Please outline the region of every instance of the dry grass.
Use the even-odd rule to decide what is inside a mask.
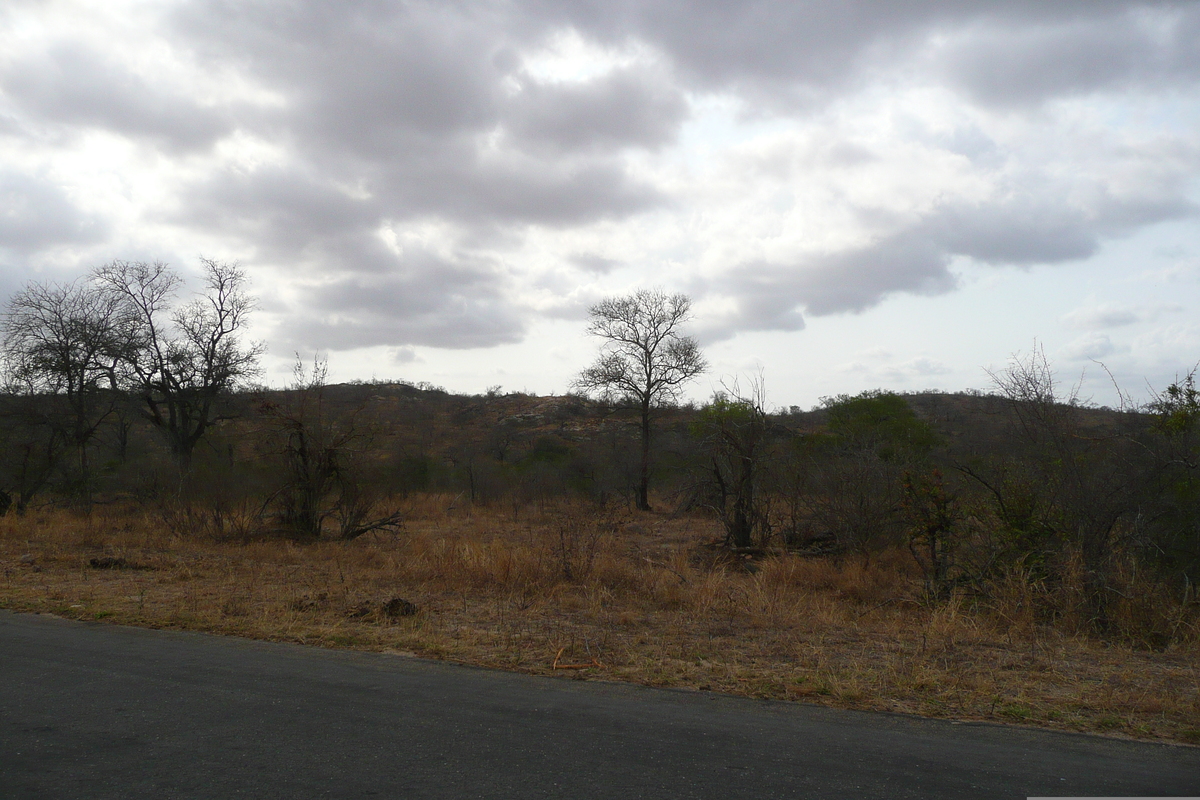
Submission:
[[[0,518],[0,607],[136,625],[210,631],[265,639],[396,652],[526,672],[623,681],[944,717],[1026,723],[1048,727],[1200,743],[1200,644],[1193,634],[1158,652],[1111,645],[1043,626],[1023,611],[1023,587],[1015,579],[991,609],[973,608],[965,597],[934,605],[923,603],[906,554],[890,553],[869,564],[783,557],[747,562],[704,547],[717,533],[707,520],[646,515],[599,516],[580,508],[481,510],[453,506],[449,497],[422,497],[409,500],[407,530],[344,544],[295,545],[284,541],[236,543],[172,534],[157,515],[144,511],[97,511],[86,517],[56,511]],[[401,597],[420,609],[411,616],[389,616],[382,604]],[[585,669],[554,670],[556,656],[560,665],[598,664]]]

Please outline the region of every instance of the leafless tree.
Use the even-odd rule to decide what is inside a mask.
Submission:
[[[260,412],[273,421],[282,436],[282,455],[285,463],[283,484],[267,503],[274,508],[279,522],[289,534],[303,540],[318,541],[332,528],[332,537],[347,541],[374,531],[399,529],[403,515],[395,508],[378,515],[379,492],[367,482],[363,467],[363,455],[370,445],[370,436],[357,424],[357,411],[337,416],[325,403],[327,362],[318,356],[308,370],[298,358],[294,370],[295,382],[282,403],[263,403]]]
[[[88,445],[115,405],[118,366],[128,350],[128,317],[122,303],[85,281],[66,283],[31,283],[11,298],[0,322],[0,338],[8,392],[42,397],[35,412],[42,422],[60,430],[60,434],[75,449],[82,488],[86,495],[89,480]]]
[[[1060,391],[1060,385],[1042,346],[1037,344],[1029,354],[1014,354],[1005,370],[987,372],[998,392],[1008,400],[1010,408],[1024,436],[1034,442],[1053,445],[1055,439],[1076,426],[1080,407],[1078,384],[1065,394]]]
[[[629,296],[606,298],[590,308],[588,333],[601,339],[601,351],[595,363],[580,374],[573,385],[581,391],[631,403],[639,409],[641,420],[641,459],[636,504],[640,510],[649,510],[648,490],[650,466],[651,423],[654,409],[678,400],[683,385],[708,369],[695,338],[681,333],[681,328],[690,318],[691,300],[684,294],[666,294],[662,289],[642,289]]]
[[[0,451],[3,455],[0,465],[0,507],[6,508],[5,496],[18,513],[24,513],[35,496],[49,485],[71,449],[63,431],[58,427],[45,424],[45,397],[22,395],[5,397],[4,408],[0,415]]]
[[[714,510],[726,529],[726,543],[736,548],[748,548],[754,545],[756,533],[760,545],[766,545],[772,533],[768,496],[762,491],[771,427],[766,407],[765,383],[759,376],[751,380],[749,390],[744,392],[737,382],[716,393],[708,405],[703,408],[695,428],[704,441],[709,463],[705,480]]]
[[[97,270],[94,277],[105,290],[105,298],[116,298],[130,320],[129,339],[131,345],[123,364],[130,389],[140,398],[146,418],[163,432],[182,469],[189,469],[194,448],[218,417],[218,401],[226,393],[258,372],[258,361],[266,347],[261,343],[245,343],[242,335],[256,301],[246,290],[246,275],[238,265],[202,258],[207,289],[190,302],[177,306],[174,299],[182,279],[164,263],[115,261]]]

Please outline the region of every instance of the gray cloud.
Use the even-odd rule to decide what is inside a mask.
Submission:
[[[0,298],[9,298],[30,276],[30,259],[38,253],[71,245],[86,245],[101,241],[111,233],[105,221],[78,208],[59,186],[49,179],[13,170],[0,169]],[[77,274],[63,272],[58,275],[63,280],[72,280]],[[40,277],[51,277],[56,270],[52,270]]]
[[[1132,309],[1105,303],[1093,306],[1077,308],[1064,315],[1062,319],[1069,325],[1078,329],[1093,331],[1100,329],[1109,329],[1128,326],[1140,322],[1154,321],[1165,315],[1181,313],[1187,310],[1185,306],[1177,303],[1162,304],[1154,306],[1144,306]]]
[[[1163,12],[1150,17],[1145,6],[1114,10],[1099,9],[1091,15],[1076,15],[1048,25],[1007,25],[977,31],[949,50],[944,63],[950,81],[964,88],[976,101],[991,105],[1009,107],[1035,104],[1054,97],[1084,94],[1107,89],[1127,90],[1132,88],[1194,82],[1200,79],[1200,58],[1196,46],[1200,25],[1200,14],[1191,3],[1162,4]],[[1171,14],[1171,5],[1180,10]]]
[[[1090,209],[1072,208],[1056,204],[1049,197],[1027,196],[971,205],[956,203],[943,206],[916,226],[915,235],[922,235],[947,255],[964,255],[986,263],[1022,265],[1059,262],[1085,258],[1096,253],[1103,235],[1116,233],[1093,219]],[[1163,219],[1180,215],[1185,207],[1180,200],[1179,207],[1164,209]]]
[[[455,348],[480,347],[519,340],[525,328],[522,312],[504,293],[504,269],[495,260],[462,253],[449,259],[407,248],[401,257],[384,247],[377,233],[382,223],[436,210],[453,219],[483,221],[502,212],[510,220],[522,217],[556,223],[589,217],[621,203],[641,203],[638,195],[602,174],[551,170],[522,182],[519,175],[456,173],[439,187],[430,175],[430,190],[422,205],[411,195],[413,183],[402,193],[381,180],[381,195],[357,196],[329,183],[285,169],[268,169],[253,173],[224,172],[192,187],[175,221],[205,228],[225,237],[238,236],[265,261],[285,265],[298,276],[341,276],[306,291],[287,316],[278,336],[302,349],[340,350],[379,345],[424,345]]]
[[[594,254],[580,253],[571,255],[569,259],[570,263],[583,270],[594,274],[601,275],[607,274],[622,264],[614,259],[605,258]]]
[[[674,140],[689,109],[680,91],[646,70],[625,69],[582,83],[548,85],[526,80],[507,117],[507,128],[519,143],[547,146],[557,152],[584,150],[611,150],[634,146],[656,148]]]
[[[806,326],[800,309],[817,316],[848,312],[860,312],[879,303],[888,295],[900,292],[939,294],[954,289],[958,281],[949,271],[950,254],[936,242],[913,231],[905,231],[859,248],[808,258],[797,264],[749,263],[731,272],[706,291],[736,299],[736,311],[705,328],[702,335],[706,341],[718,341],[747,330],[801,330]]]
[[[1064,315],[1064,320],[1074,327],[1086,329],[1123,327],[1141,321],[1142,315],[1128,309],[1119,308],[1105,305],[1097,307],[1076,309]]]
[[[959,48],[949,54],[948,69],[980,98],[1011,102],[1000,83],[1007,69],[1010,79],[1034,77],[1042,97],[1050,91],[1086,91],[1120,81],[1156,80],[1162,75],[1196,74],[1194,3],[1189,0],[1138,3],[1119,0],[1014,0],[1000,4],[986,0],[911,0],[905,3],[864,0],[777,2],[769,0],[667,0],[649,3],[632,0],[582,0],[571,4],[544,0],[538,7],[545,17],[567,22],[614,43],[635,35],[668,53],[679,70],[700,87],[739,91],[761,105],[778,108],[824,99],[925,50],[934,36],[965,32]],[[1132,35],[1106,38],[1096,29],[1131,26],[1156,10],[1175,25],[1171,30],[1174,54],[1163,67],[1148,64],[1157,58]],[[1136,48],[1104,63],[1086,45],[1118,42]],[[1029,72],[1011,50],[1025,50],[1027,60],[1040,61],[1044,73]],[[1007,30],[1008,51],[997,29]],[[1099,67],[1096,73],[1087,72],[1087,64]]]
[[[965,256],[986,264],[1026,266],[1084,259],[1094,254],[1106,238],[1123,235],[1138,226],[1188,216],[1195,212],[1182,187],[1169,180],[1157,193],[1121,198],[1109,192],[1096,192],[1089,202],[1072,202],[1061,190],[1043,186],[1043,192],[1006,193],[997,200],[977,203],[945,202],[897,231],[859,247],[806,258],[793,264],[747,263],[701,291],[736,298],[737,310],[704,330],[706,340],[716,341],[746,330],[798,330],[805,326],[799,308],[814,316],[862,312],[896,293],[935,295],[955,290],[958,280],[949,268],[954,256]]]
[[[996,200],[974,204],[958,202],[942,204],[914,227],[914,233],[934,243],[948,255],[964,255],[988,264],[1033,265],[1081,259],[1095,254],[1104,239],[1125,235],[1141,226],[1191,216],[1197,209],[1188,198],[1186,185],[1179,179],[1183,173],[1168,170],[1165,175],[1154,175],[1152,170],[1145,170],[1145,184],[1135,192],[1119,193],[1110,185],[1090,185],[1085,181],[1055,185],[1033,176],[1013,185]],[[1193,152],[1178,165],[1194,168],[1198,157]]]
[[[701,296],[715,296],[733,299],[735,303],[734,311],[718,315],[711,315],[702,321],[698,335],[700,340],[706,344],[727,339],[743,331],[765,331],[769,330],[798,331],[805,327],[804,318],[797,308],[802,302],[803,293],[796,286],[798,275],[787,267],[763,262],[752,262],[738,267],[716,281],[698,283],[693,292]]]
[[[603,219],[619,219],[669,203],[668,198],[652,186],[630,176],[622,165],[610,159],[547,161],[511,155],[498,163],[474,158],[444,165],[442,169],[433,169],[427,164],[403,164],[385,177],[380,188],[386,194],[390,212],[400,219],[435,214],[468,224],[539,224],[557,227],[579,225]]]
[[[183,38],[197,42],[202,56],[215,65],[235,56],[253,76],[287,96],[288,106],[275,122],[301,134],[300,146],[318,146],[324,158],[336,154],[370,160],[408,160],[450,149],[453,160],[461,161],[467,148],[502,124],[519,150],[551,146],[557,155],[564,151],[660,146],[673,138],[687,110],[680,89],[642,69],[625,69],[580,83],[542,84],[523,73],[513,45],[537,46],[553,29],[523,14],[521,8],[483,4],[471,7],[426,3],[396,4],[352,2],[338,5],[336,14],[326,4],[256,5],[193,4],[180,12],[178,27]],[[510,81],[522,88],[514,96]]]
[[[1093,360],[1104,358],[1119,351],[1107,334],[1093,332],[1078,338],[1067,345],[1062,351],[1062,356],[1070,360],[1076,361]]]
[[[959,32],[960,46],[941,59],[955,79],[984,99],[1005,100],[979,82],[1030,59],[1013,59],[1007,45],[1019,41],[1031,53],[1058,53],[1059,62],[1082,75],[1134,74],[1145,60],[1150,25],[1115,25],[1153,8],[1170,21],[1168,39],[1184,42],[1195,3],[1141,3],[1065,0],[1056,3],[925,0],[905,3],[843,2],[607,2],[484,4],[387,3],[373,0],[340,3],[213,3],[191,3],[176,12],[176,30],[203,62],[238,67],[287,99],[284,110],[249,123],[293,143],[312,172],[361,178],[390,219],[437,214],[469,224],[527,223],[571,226],[602,218],[617,218],[662,205],[667,198],[629,176],[624,165],[606,155],[626,147],[656,148],[673,141],[687,112],[681,90],[688,87],[746,91],[759,102],[841,89],[878,65],[912,57],[934,33]],[[617,46],[631,40],[645,41],[664,54],[677,71],[673,85],[664,72],[629,67],[580,84],[541,84],[521,72],[520,49],[537,46],[565,25]],[[480,143],[499,128],[514,152],[487,155]],[[986,152],[991,143],[977,132],[954,146]],[[1096,69],[1094,52],[1105,45],[1124,47]],[[1063,253],[1082,253],[1089,241],[1059,241]],[[1062,92],[1080,85],[1063,79],[1051,89]],[[984,230],[966,234],[982,247]],[[1045,221],[1043,238],[1057,235]],[[514,96],[505,81],[523,86]],[[981,230],[987,220],[965,220]]]
[[[878,241],[867,246],[814,259],[793,277],[791,289],[798,301],[803,303],[810,314],[821,315],[844,312],[859,312],[878,303],[889,294],[902,291],[924,294],[938,294],[952,290],[958,282],[947,270],[951,255],[935,241],[913,232],[904,232]]]
[[[410,347],[400,347],[390,351],[390,355],[394,363],[403,365],[416,362],[420,360],[417,355],[414,349]]]
[[[228,114],[198,105],[192,99],[148,83],[102,54],[79,42],[61,42],[46,51],[9,64],[0,73],[0,88],[24,112],[38,119],[75,126],[103,128],[126,136],[157,139],[172,149],[191,149],[207,146],[232,129],[232,122]]]
[[[603,219],[618,219],[666,204],[665,195],[632,176],[616,152],[626,147],[656,147],[674,137],[685,109],[677,89],[627,70],[568,87],[539,85],[523,75],[513,44],[540,40],[545,26],[530,28],[501,7],[355,2],[340,4],[229,4],[215,2],[190,4],[175,17],[178,36],[189,42],[203,64],[237,63],[247,76],[286,98],[283,108],[245,120],[249,131],[288,144],[294,155],[283,167],[216,175],[190,187],[175,221],[227,235],[233,232],[261,252],[289,258],[302,253],[333,258],[324,268],[367,269],[359,260],[382,225],[437,218],[453,223],[464,237],[510,236],[511,225],[575,226]],[[509,80],[520,79],[526,89],[510,98]],[[491,145],[497,131],[504,131],[499,150]]]
[[[421,345],[449,348],[474,348],[521,340],[525,324],[505,295],[492,265],[464,254],[453,260],[414,248],[399,256],[380,250],[375,256],[379,261],[390,261],[392,269],[375,273],[335,273],[333,278],[303,288],[298,304],[280,331],[291,348],[341,350],[382,345],[394,346]]]
[[[582,164],[546,163],[516,157],[502,164],[450,163],[403,163],[374,169],[356,186],[346,187],[353,175],[325,174],[300,164],[260,169],[254,172],[228,171],[211,176],[185,188],[180,208],[171,212],[172,222],[201,227],[226,236],[237,236],[264,254],[291,257],[331,239],[373,239],[381,225],[439,216],[462,225],[491,227],[514,223],[570,226],[608,218],[619,218],[666,203],[666,197],[649,185],[630,179],[617,164],[603,161]]]
[[[868,49],[882,38],[902,41],[929,21],[929,15],[922,12],[922,3],[890,4],[860,2],[826,3],[709,0],[705,2],[678,0],[644,3],[629,0],[625,2],[542,3],[541,8],[553,17],[564,18],[602,39],[618,42],[631,35],[647,40],[670,55],[677,68],[695,84],[708,88],[733,89],[756,94],[756,99],[776,95],[776,101],[810,97],[817,90],[841,86],[852,80]]]
[[[55,183],[11,170],[0,171],[0,247],[13,253],[26,254],[45,248],[68,244],[81,244],[99,241],[109,232],[104,222],[78,209]]]
[[[289,262],[314,247],[320,248],[331,240],[368,236],[371,228],[379,223],[380,212],[377,201],[353,197],[319,176],[305,175],[302,169],[272,167],[249,173],[234,171],[220,172],[185,188],[183,206],[169,213],[170,221],[202,228],[230,237],[239,237],[266,257]]]
[[[172,151],[200,151],[236,131],[274,143],[282,155],[272,166],[230,168],[178,186],[178,203],[158,219],[234,241],[268,264],[292,266],[304,280],[327,277],[304,295],[305,311],[285,326],[284,334],[307,348],[424,345],[471,347],[515,340],[524,330],[496,242],[514,248],[528,225],[569,229],[683,203],[635,172],[629,152],[656,153],[673,145],[690,114],[689,95],[731,93],[753,112],[804,115],[863,86],[904,80],[951,87],[975,104],[1022,113],[1056,97],[1193,86],[1200,71],[1200,2],[913,0],[908,2],[783,0],[574,0],[461,3],[303,0],[296,2],[198,0],[167,11],[164,42],[212,73],[232,75],[281,99],[277,105],[203,105],[187,93],[124,68],[118,55],[66,40],[5,62],[0,74],[5,99],[0,135],[33,138],[34,123],[110,131]],[[1107,239],[1192,212],[1186,188],[1198,161],[1194,153],[1172,154],[1169,144],[1142,147],[1141,161],[1113,158],[1143,182],[1135,190],[1083,178],[1047,179],[1036,164],[978,204],[948,199],[903,223],[860,209],[876,238],[855,247],[812,255],[792,263],[747,262],[698,290],[733,300],[736,310],[704,332],[710,340],[745,330],[800,330],[805,316],[862,311],[899,292],[940,293],[954,290],[953,258],[1022,266],[1087,258]],[[49,184],[1,176],[0,245],[24,251],[95,240],[104,230]],[[546,81],[529,74],[522,59],[568,29],[603,45],[640,47],[654,57],[577,82]],[[925,141],[968,158],[978,169],[999,171],[1013,155],[977,126],[968,124]],[[378,231],[433,220],[450,230],[449,256],[406,250],[400,257],[383,246]],[[827,148],[828,163],[869,169],[887,150],[844,142]],[[603,276],[617,263],[584,252],[569,259],[580,268]]]

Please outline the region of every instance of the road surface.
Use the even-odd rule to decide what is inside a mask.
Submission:
[[[1200,748],[1160,745],[991,725],[946,722],[603,683],[532,677],[388,655],[335,651],[190,633],[155,631],[0,612],[0,798],[300,798],[349,797],[439,798],[925,798],[1023,798],[1029,796],[1200,795]]]

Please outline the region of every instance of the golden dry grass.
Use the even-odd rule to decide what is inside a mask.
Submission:
[[[180,628],[318,645],[390,651],[525,672],[613,680],[934,716],[1022,723],[1057,728],[1200,743],[1200,644],[1193,634],[1160,653],[1118,646],[1041,625],[1024,612],[1018,583],[991,608],[974,607],[963,597],[939,604],[923,603],[906,553],[886,554],[870,564],[778,556],[750,563],[702,546],[718,534],[709,520],[649,515],[599,516],[580,507],[492,510],[455,507],[449,497],[409,499],[406,530],[343,544],[298,545],[284,541],[222,542],[170,533],[159,517],[147,510],[98,510],[85,517],[59,511],[0,518],[0,607],[142,626]],[[414,616],[388,617],[381,605],[399,596],[420,608]],[[124,559],[124,569],[96,569],[91,559]]]

